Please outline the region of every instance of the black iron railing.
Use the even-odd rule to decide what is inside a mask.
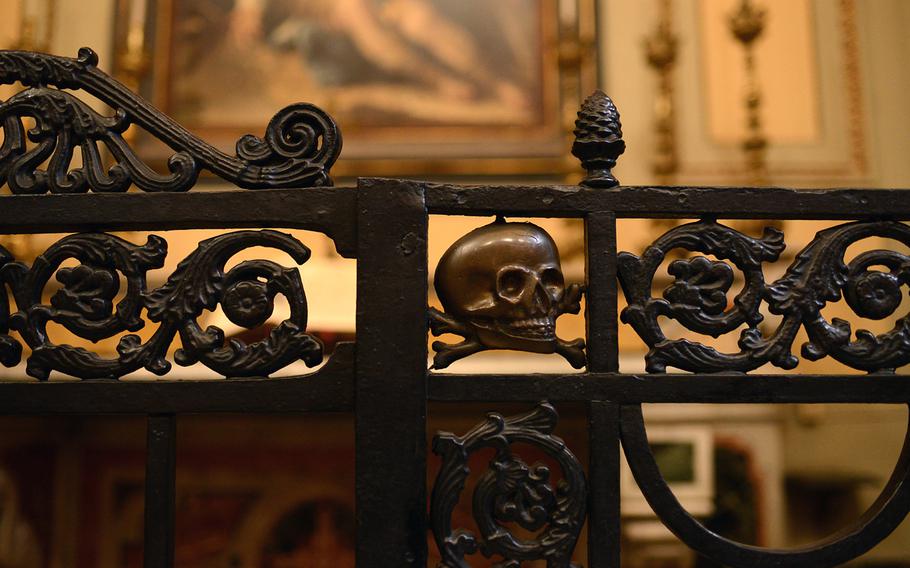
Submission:
[[[354,188],[330,188],[329,169],[340,151],[341,137],[332,119],[309,104],[281,110],[262,137],[243,137],[233,157],[213,149],[99,71],[90,49],[73,59],[22,52],[0,52],[0,83],[21,82],[27,89],[1,103],[0,181],[14,194],[0,199],[0,233],[69,232],[29,265],[0,250],[0,362],[15,367],[24,356],[30,381],[0,381],[0,412],[7,414],[139,414],[148,416],[145,553],[149,568],[173,565],[176,415],[186,413],[300,413],[329,411],[352,413],[356,421],[356,486],[358,566],[425,566],[429,529],[447,567],[468,566],[466,555],[477,552],[501,559],[504,567],[542,558],[552,567],[569,566],[579,532],[587,522],[589,567],[620,566],[620,446],[654,512],[687,546],[723,564],[736,567],[835,566],[865,553],[890,533],[910,510],[910,442],[879,499],[852,527],[802,550],[768,550],[731,542],[711,532],[683,509],[662,477],[648,443],[640,406],[644,403],[910,403],[910,382],[894,371],[910,362],[909,320],[895,318],[893,331],[876,335],[823,315],[823,307],[842,298],[859,317],[893,319],[910,275],[910,257],[894,250],[874,250],[845,261],[847,246],[873,236],[910,245],[910,192],[900,190],[656,187],[621,187],[609,171],[624,149],[615,106],[599,93],[581,110],[575,150],[590,174],[580,186],[467,186],[362,178]],[[323,367],[306,376],[266,378],[294,361],[322,363],[322,344],[306,332],[307,305],[299,272],[264,259],[226,267],[231,256],[249,247],[275,247],[304,264],[310,251],[292,236],[258,227],[305,229],[329,235],[341,256],[357,259],[357,343],[339,345]],[[461,334],[463,342],[434,344],[436,369],[480,350],[508,348],[561,355],[583,371],[563,375],[457,374],[428,371],[427,335],[431,332]],[[443,458],[427,505],[426,402],[527,402],[529,413],[512,417],[492,415],[465,435],[439,433],[431,448]],[[427,232],[430,214],[500,216],[497,222],[455,244],[435,281],[445,310],[428,312]],[[780,256],[785,236],[774,228],[753,238],[716,219],[815,219],[848,221],[818,234],[795,258],[782,278],[766,282],[762,266]],[[506,222],[505,217],[579,217],[586,227],[586,279],[577,286],[565,282],[558,259],[539,226]],[[163,265],[168,243],[158,236],[136,245],[107,232],[193,228],[241,229],[201,242],[161,286],[149,290],[145,273]],[[292,313],[268,337],[254,343],[226,342],[222,330],[197,324],[200,314],[220,305],[228,319],[243,327],[257,327],[270,316],[276,295],[287,297]],[[616,251],[617,218],[701,219],[671,229],[639,255]],[[553,405],[569,401],[588,405],[589,463],[584,466],[555,434],[557,416]],[[810,337],[800,352],[806,360],[830,357],[867,375],[745,374],[769,364],[791,371],[798,362],[794,340],[801,329]],[[143,164],[121,135],[130,124],[148,131],[175,150],[164,175]],[[492,447],[495,455],[472,489],[475,528],[454,526],[451,513],[465,488],[468,455]],[[649,345],[646,374],[621,373],[618,364],[618,327],[622,319]],[[669,317],[695,333],[712,336],[739,333],[738,351],[728,354],[693,339],[669,339],[657,318]],[[122,337],[114,356],[51,341],[45,331],[51,321],[84,340]],[[579,309],[583,291],[587,330],[584,342],[556,337],[555,318]],[[172,365],[202,364],[231,380],[170,381],[166,375]],[[673,281],[659,298],[654,296],[654,272],[675,248],[701,255],[672,261]],[[192,188],[203,168],[246,190],[176,193]],[[526,464],[512,445],[530,444],[551,457],[563,472]],[[107,117],[84,105],[72,92],[82,88],[115,110]],[[163,377],[149,382],[116,380],[141,368]],[[781,317],[775,329],[759,328],[762,307]],[[736,272],[744,286],[729,299]],[[82,166],[71,163],[75,147],[81,148]],[[54,372],[86,380],[54,381]],[[146,325],[154,331],[144,339],[134,333]],[[628,306],[618,314],[620,288]]]

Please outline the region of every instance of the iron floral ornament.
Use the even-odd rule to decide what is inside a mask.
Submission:
[[[664,373],[669,366],[692,372],[749,372],[767,363],[786,369],[794,369],[800,360],[791,352],[799,330],[804,327],[809,339],[801,348],[803,358],[814,361],[829,356],[852,368],[872,373],[889,372],[910,364],[910,316],[896,317],[892,330],[877,334],[865,329],[853,329],[848,321],[840,318],[825,319],[824,307],[843,298],[857,316],[877,321],[892,317],[901,304],[902,288],[910,282],[910,257],[900,252],[880,249],[866,251],[847,261],[847,248],[868,238],[891,239],[910,246],[910,228],[904,223],[889,221],[853,222],[818,231],[814,240],[798,254],[782,278],[768,284],[764,279],[763,263],[776,261],[785,247],[782,232],[768,227],[760,239],[753,238],[709,219],[676,227],[656,240],[640,257],[623,251],[617,258],[618,278],[629,304],[621,313],[621,320],[632,327],[650,348],[646,358],[648,373]],[[692,332],[718,337],[741,329],[737,353],[724,353],[696,340],[666,338],[658,322],[660,316],[673,319]],[[653,298],[655,273],[673,248],[712,255],[717,261],[703,256],[671,262],[668,269],[675,279],[663,293],[663,298]],[[758,326],[763,317],[759,310],[764,301],[769,312],[782,318],[776,328],[766,336]],[[726,298],[734,281],[734,269],[741,271],[745,286],[729,303]]]
[[[507,349],[538,353],[559,353],[575,368],[582,368],[586,363],[583,338],[567,341],[557,338],[555,330],[556,319],[562,314],[579,312],[583,287],[577,283],[566,286],[555,241],[541,228],[531,223],[512,223],[498,219],[494,223],[475,229],[458,240],[445,252],[436,269],[434,285],[445,312],[429,308],[430,326],[433,335],[452,333],[463,337],[464,341],[453,345],[436,340],[433,368],[441,369],[460,359],[484,350]]]
[[[496,566],[504,568],[519,568],[524,561],[545,560],[548,568],[581,568],[570,560],[585,518],[587,486],[582,466],[560,438],[553,435],[558,419],[555,407],[543,401],[532,411],[523,415],[508,417],[493,413],[463,437],[447,432],[439,432],[433,439],[433,451],[444,460],[431,493],[431,519],[434,537],[442,558],[439,568],[471,568],[464,556],[479,552],[488,558],[496,556],[503,558]],[[471,454],[488,448],[495,451],[488,468],[479,478],[473,490],[472,509],[479,533],[453,526],[453,515],[471,471],[468,465]],[[528,464],[511,450],[513,444],[527,445],[543,452],[559,466],[562,475],[554,482],[550,468],[542,463]],[[513,527],[535,536],[522,538],[509,531]]]
[[[165,358],[176,335],[182,344],[173,354],[178,365],[187,366],[199,362],[226,377],[256,376],[264,377],[300,359],[311,368],[323,360],[323,346],[318,339],[306,333],[307,305],[299,270],[263,259],[243,261],[228,270],[225,265],[234,255],[252,247],[265,247],[287,252],[299,265],[307,261],[311,251],[291,235],[269,230],[246,230],[223,234],[200,242],[197,249],[182,261],[161,288],[147,290],[147,271],[163,267],[168,243],[154,234],[141,246],[106,233],[81,233],[64,237],[35,259],[31,266],[17,261],[0,246],[0,363],[12,367],[20,361],[24,346],[9,333],[14,329],[30,349],[26,373],[43,381],[54,371],[85,379],[115,379],[142,368],[160,376],[168,373],[172,364]],[[198,317],[220,305],[226,317],[239,327],[258,328],[272,315],[277,295],[286,297],[291,315],[270,331],[269,336],[253,343],[226,338],[223,330],[215,326],[201,327]],[[93,342],[142,329],[149,320],[159,326],[145,341],[133,332],[120,337],[116,357],[106,358],[82,347],[51,342],[46,329],[49,323],[60,325],[74,335]],[[61,284],[46,305],[41,301],[53,277]],[[119,300],[121,274],[127,285]],[[17,310],[10,310],[9,288]],[[71,268],[62,265],[73,260],[79,263]]]

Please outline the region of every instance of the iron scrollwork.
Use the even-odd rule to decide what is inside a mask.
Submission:
[[[910,282],[910,256],[890,250],[873,250],[860,254],[847,264],[843,260],[848,247],[858,241],[872,237],[892,239],[910,246],[910,227],[900,222],[853,222],[821,231],[813,242],[799,253],[785,275],[769,287],[770,312],[784,315],[785,321],[800,319],[810,339],[802,348],[802,356],[813,361],[828,356],[854,368],[867,371],[891,371],[910,362],[910,315],[897,319],[892,330],[878,335],[864,329],[856,330],[855,339],[848,321],[838,318],[827,321],[821,311],[826,304],[844,298],[852,310],[861,317],[878,320],[891,316],[900,305],[902,296],[901,288]],[[887,271],[872,269],[877,266],[884,267]]]
[[[246,134],[236,143],[236,157],[225,154],[201,140],[97,68],[98,55],[89,48],[81,48],[76,59],[22,51],[0,51],[0,85],[18,81],[28,88],[0,103],[0,119],[4,138],[0,151],[0,184],[7,183],[14,194],[97,192],[123,192],[133,185],[144,191],[186,191],[196,183],[200,170],[206,169],[239,187],[253,189],[332,185],[328,172],[340,153],[342,138],[336,123],[329,115],[314,105],[299,103],[282,109],[270,122],[263,137]],[[167,162],[168,174],[158,173],[143,162],[122,136],[130,125],[141,127],[176,151]],[[103,116],[69,92],[60,89],[83,90],[115,109],[112,116]],[[76,147],[81,151],[83,166],[74,168],[72,163]],[[102,155],[105,148],[116,162],[108,168]],[[36,126],[26,131],[24,118],[32,119]]]
[[[847,264],[844,259],[848,246],[870,237],[890,238],[910,246],[910,227],[898,222],[854,222],[820,231],[809,245],[797,255],[783,277],[766,285],[761,265],[777,260],[784,247],[782,232],[769,227],[762,238],[756,239],[713,221],[702,221],[676,227],[658,239],[640,257],[622,252],[617,258],[620,282],[629,304],[622,312],[622,321],[631,325],[651,348],[646,358],[648,372],[663,372],[668,365],[693,372],[750,371],[768,362],[792,370],[800,361],[792,353],[792,344],[800,328],[804,326],[811,340],[802,347],[803,358],[814,360],[829,356],[851,367],[869,372],[891,371],[910,362],[910,318],[900,317],[891,331],[878,335],[860,328],[854,336],[849,323],[837,317],[828,322],[821,313],[826,304],[844,299],[858,316],[879,320],[891,316],[901,303],[901,287],[910,283],[910,257],[894,251],[874,250],[859,255]],[[709,346],[685,339],[667,339],[657,322],[660,315],[677,320],[688,330],[717,337],[745,325],[739,340],[740,353],[726,355]],[[671,262],[668,272],[676,278],[659,299],[651,296],[655,272],[674,247],[713,255],[718,261],[703,256]],[[759,308],[766,301],[770,313],[782,316],[779,326],[768,338],[756,326],[762,319]],[[744,285],[728,307],[727,295],[733,282],[733,270],[726,260],[743,273]]]
[[[36,259],[31,267],[16,261],[4,251],[0,273],[4,294],[11,289],[17,310],[10,315],[8,297],[3,297],[0,311],[0,362],[11,367],[19,362],[23,348],[8,332],[15,329],[31,350],[26,373],[43,381],[53,370],[81,378],[117,378],[141,368],[163,376],[172,367],[165,357],[174,337],[179,334],[183,347],[175,352],[174,361],[184,366],[199,362],[225,376],[266,376],[299,359],[312,366],[322,361],[322,344],[306,333],[307,305],[298,269],[285,268],[269,260],[244,261],[225,272],[226,262],[243,249],[260,246],[285,251],[300,265],[308,259],[311,252],[294,237],[273,230],[232,232],[200,242],[197,249],[181,262],[163,286],[147,292],[147,271],[162,267],[168,249],[165,240],[152,234],[142,247],[112,235],[100,233],[76,234],[63,238]],[[285,295],[290,305],[290,317],[274,328],[268,337],[248,345],[237,339],[225,343],[224,331],[212,325],[203,330],[197,320],[207,310],[213,310],[220,304],[229,321],[248,329],[262,325],[272,313],[276,295]],[[77,336],[92,341],[114,337],[123,331],[136,332],[144,327],[143,309],[147,311],[147,319],[159,325],[154,334],[145,342],[133,332],[120,338],[116,358],[105,358],[82,347],[51,343],[46,328],[52,321]],[[52,276],[61,284],[46,305],[41,298]],[[121,298],[114,303],[121,291],[121,274],[127,283]],[[75,259],[79,264],[74,267],[63,267],[64,262]]]
[[[554,407],[542,402],[535,410],[523,415],[505,418],[498,414],[490,414],[486,420],[462,437],[443,432],[435,435],[432,450],[444,460],[432,491],[431,510],[432,529],[442,558],[441,568],[470,568],[464,556],[479,552],[488,558],[499,555],[504,560],[496,566],[518,568],[523,561],[546,560],[548,568],[577,568],[571,557],[585,517],[586,501],[586,482],[581,465],[562,440],[553,435],[558,417]],[[472,508],[479,535],[466,529],[453,527],[452,516],[470,474],[468,462],[471,455],[486,447],[496,451],[487,470],[479,479],[473,492]],[[561,479],[553,486],[549,467],[539,463],[529,465],[513,452],[511,446],[516,443],[527,444],[544,452],[558,464],[562,471]],[[535,536],[528,538],[518,537],[507,529],[510,523]]]

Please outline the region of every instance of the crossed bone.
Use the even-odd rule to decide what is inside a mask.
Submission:
[[[435,352],[432,369],[443,369],[460,359],[482,351],[496,348],[486,345],[480,340],[475,326],[472,322],[462,320],[433,308],[429,308],[428,312],[430,329],[433,335],[437,336],[449,333],[461,336],[465,340],[458,343],[451,344],[436,340],[431,346]],[[582,368],[586,365],[585,342],[582,338],[567,341],[556,337],[555,352],[565,358],[573,368]],[[580,301],[585,288],[578,284],[571,284],[566,287],[565,293],[556,309],[556,318],[565,313],[577,314],[580,310]]]

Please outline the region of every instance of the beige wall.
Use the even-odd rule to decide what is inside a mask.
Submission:
[[[812,35],[800,41],[784,38],[772,28],[757,44],[757,63],[765,93],[764,112],[771,142],[768,155],[772,184],[807,186],[901,186],[910,182],[910,167],[898,154],[906,138],[908,114],[902,111],[900,97],[907,87],[908,73],[900,66],[908,51],[904,31],[910,6],[900,0],[812,0],[806,7],[803,2],[760,2],[768,8],[768,26],[800,28]],[[674,26],[680,42],[675,76],[678,141],[681,164],[680,183],[726,184],[742,178],[742,156],[735,142],[717,132],[742,132],[743,111],[730,108],[743,95],[741,49],[727,36],[723,24],[704,22],[706,15],[723,16],[729,3],[724,0],[673,0]],[[654,142],[652,112],[657,79],[644,62],[642,39],[652,32],[657,12],[657,0],[602,0],[600,9],[602,72],[605,89],[615,100],[622,115],[627,149],[616,170],[625,184],[653,183],[650,164]],[[866,168],[855,166],[857,148],[861,148]],[[806,119],[806,112],[817,116],[818,124]],[[722,62],[734,66],[725,72],[718,67]],[[791,99],[786,96],[788,88],[796,90]],[[801,26],[789,20],[802,20]]]

